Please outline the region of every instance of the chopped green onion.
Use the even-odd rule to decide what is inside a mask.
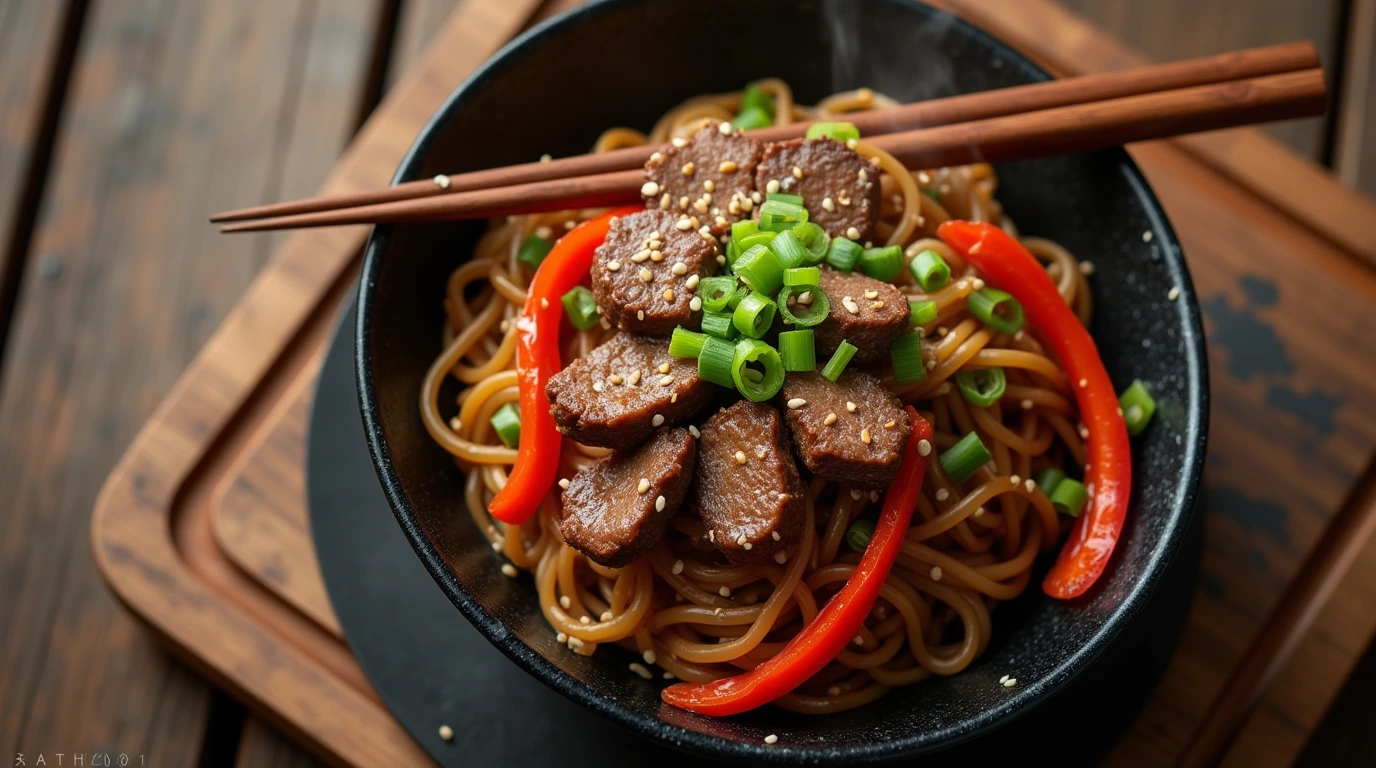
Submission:
[[[772,119],[775,114],[774,99],[765,91],[752,82],[746,86],[742,94],[740,110],[743,112],[749,109],[758,109],[764,112]]]
[[[768,247],[761,245],[755,245],[742,253],[733,266],[733,270],[741,281],[752,290],[768,295],[774,294],[782,284],[783,267],[777,255]]]
[[[859,129],[852,122],[817,122],[809,126],[805,135],[806,139],[828,138],[843,142],[853,139],[860,139]]]
[[[829,315],[830,305],[826,294],[817,287],[809,285],[790,285],[784,287],[778,295],[777,304],[786,324],[805,328],[818,325]]]
[[[804,222],[795,226],[792,231],[808,252],[808,257],[805,261],[806,266],[816,265],[824,261],[828,253],[831,239],[824,229],[812,222]]]
[[[735,387],[732,370],[735,353],[735,343],[713,336],[708,336],[704,340],[698,359],[698,374],[700,378],[727,387]]]
[[[973,431],[966,434],[961,440],[941,454],[940,463],[943,470],[955,484],[963,484],[980,468],[990,461],[991,455],[977,434]]]
[[[760,207],[759,227],[763,230],[774,231],[781,231],[789,229],[798,224],[808,221],[808,212],[803,206],[779,200],[766,200]]]
[[[701,323],[702,330],[707,335],[723,339],[733,339],[736,334],[732,319],[732,315],[728,312],[704,312]]]
[[[910,316],[910,325],[920,325],[932,322],[936,320],[938,316],[938,310],[934,301],[930,300],[909,300]]]
[[[992,288],[984,288],[967,295],[966,305],[971,314],[990,327],[1001,333],[1013,334],[1022,329],[1024,318],[1023,309],[1018,301],[1006,292]]]
[[[534,269],[538,268],[553,246],[552,241],[535,234],[531,234],[523,242],[518,251],[517,261]]]
[[[734,127],[741,130],[751,130],[770,126],[773,122],[772,118],[764,110],[754,107],[745,108],[733,118],[731,122]]]
[[[1156,403],[1144,385],[1140,380],[1136,380],[1120,395],[1119,402],[1130,436],[1136,436],[1144,430],[1154,414],[1156,407]]]
[[[756,339],[742,339],[735,345],[731,373],[736,387],[747,399],[758,402],[767,400],[777,393],[784,382],[785,374],[779,353],[775,348],[764,342]]]
[[[845,540],[848,546],[855,552],[863,553],[867,548],[875,532],[875,524],[867,519],[856,519],[848,528],[845,534]]]
[[[731,240],[738,242],[750,235],[757,233],[759,230],[757,222],[749,219],[745,219],[733,223],[731,226]]]
[[[766,194],[766,201],[775,201],[792,204],[801,207],[805,207],[804,199],[799,195],[781,192],[771,192]]]
[[[843,340],[828,362],[821,371],[821,375],[834,383],[844,371],[846,367],[858,350],[856,346],[847,341]]]
[[[727,270],[729,274],[730,267],[738,257],[740,252],[736,241],[728,239],[725,245],[724,252]]]
[[[521,429],[521,419],[519,411],[515,403],[508,402],[497,410],[490,418],[490,423],[503,443],[510,448],[516,448],[519,444]]]
[[[1049,496],[1056,486],[1068,476],[1062,470],[1055,468],[1047,468],[1040,471],[1036,474],[1034,479],[1036,484],[1043,492]]]
[[[858,243],[843,237],[835,237],[831,241],[826,259],[828,265],[839,271],[847,273],[852,272],[862,256],[863,249]]]
[[[798,286],[803,285],[820,286],[820,268],[813,266],[803,267],[789,268],[785,270],[782,283],[786,286]]]
[[[861,253],[860,265],[865,275],[884,282],[893,282],[901,272],[903,263],[902,258],[902,249],[898,244],[884,247],[865,249]]]
[[[758,292],[752,292],[743,299],[733,312],[732,318],[734,326],[745,336],[755,339],[762,337],[771,327],[777,310],[775,302]]]
[[[928,188],[921,188],[921,193],[940,204],[942,202],[943,196],[939,190]]]
[[[597,302],[591,291],[582,286],[576,286],[562,296],[561,300],[567,316],[574,327],[581,331],[587,331],[597,326],[601,319],[597,309]]]
[[[724,276],[715,276],[701,279],[698,288],[698,297],[702,300],[703,308],[708,311],[719,312],[726,310],[729,301],[736,290],[738,283],[736,277]]]
[[[766,231],[762,232],[756,232],[746,236],[737,242],[738,252],[743,254],[746,250],[757,245],[766,246],[771,242],[778,233],[771,231]]]
[[[728,309],[733,312],[743,299],[752,292],[748,286],[744,285],[738,285],[736,290],[728,300]]]
[[[809,329],[782,331],[778,338],[778,349],[782,362],[785,371],[814,371],[816,367],[814,330]]]
[[[788,269],[803,266],[808,259],[810,254],[792,230],[786,230],[778,233],[770,242],[768,247],[778,257],[778,261],[784,269]]]
[[[963,369],[957,372],[955,378],[959,391],[968,402],[979,407],[987,407],[997,402],[1003,395],[1006,389],[1006,376],[1001,368],[986,368]]]
[[[669,347],[669,355],[678,358],[696,358],[700,353],[707,334],[691,331],[680,326],[675,328],[671,336]]]
[[[891,356],[895,379],[899,383],[904,384],[922,381],[926,375],[926,369],[922,353],[922,332],[909,332],[895,339],[891,346]]]
[[[1080,482],[1069,478],[1060,481],[1049,495],[1050,500],[1057,511],[1071,517],[1078,517],[1082,511],[1088,499],[1088,494],[1086,486]]]
[[[945,286],[949,280],[951,275],[950,269],[944,259],[937,251],[930,249],[924,249],[917,254],[909,264],[910,271],[921,288],[926,292],[930,292],[938,290]]]

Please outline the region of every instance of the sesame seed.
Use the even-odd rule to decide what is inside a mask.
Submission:
[[[643,196],[652,197],[658,195],[660,191],[659,185],[653,181],[648,181],[642,185],[641,191]]]
[[[672,403],[676,403],[678,398],[678,392],[671,393],[670,402]]]
[[[558,481],[561,488],[566,490],[571,486],[571,481],[567,478],[562,478]]]
[[[703,187],[706,192],[710,193],[715,190],[715,182],[711,179],[706,179],[703,183]]]
[[[865,299],[873,299],[877,298],[878,294],[877,290],[866,290],[863,295]]]
[[[847,401],[846,406],[848,412],[855,412],[858,406],[853,402]]]
[[[647,268],[642,267],[639,273],[639,276],[642,281],[648,283],[653,280],[653,272]]]
[[[1180,292],[1178,287],[1172,287],[1168,294],[1168,300],[1173,301],[1177,299]]]
[[[948,489],[938,489],[935,494],[936,501],[944,501],[948,499],[950,495]]]
[[[925,362],[925,368],[930,371],[935,369],[937,364],[935,360],[929,360]]]
[[[661,512],[663,511],[666,505],[666,500],[664,496],[661,495],[656,497],[655,505],[656,511]]]
[[[586,625],[591,623],[591,619],[588,615],[584,615],[579,617],[579,623]]]
[[[1078,382],[1078,386],[1081,388],[1087,388],[1087,378],[1081,378]]]
[[[732,127],[731,123],[726,121],[722,121],[718,127],[720,133],[724,135],[730,135],[732,132]]]
[[[700,280],[700,276],[697,274],[691,274],[687,279],[685,283],[685,287],[690,290],[694,290],[698,287]]]
[[[492,541],[491,546],[494,551],[501,551],[502,547],[502,541]]]
[[[921,439],[918,444],[918,452],[920,456],[924,457],[929,456],[932,450],[932,445],[930,441],[926,439]]]
[[[1142,238],[1143,242],[1150,242],[1153,238],[1153,233],[1150,231],[1144,231],[1142,234]]]
[[[766,185],[766,193],[776,193],[780,190],[780,185],[779,181],[775,179],[770,179]]]
[[[509,578],[515,578],[518,574],[517,569],[510,563],[502,564],[501,571],[502,573]]]
[[[695,312],[701,310],[702,306],[702,301],[700,297],[695,296],[689,301],[689,306],[690,310]]]
[[[623,377],[618,374],[613,374],[608,377],[608,381],[613,384],[620,384],[624,381]]]
[[[1088,276],[1094,274],[1095,266],[1092,262],[1088,261],[1079,262],[1079,269],[1082,274]]]
[[[985,508],[981,506],[976,509],[972,516],[976,518],[983,516],[986,512]]]
[[[811,291],[803,291],[797,298],[797,304],[810,305],[813,300],[813,295]]]
[[[649,490],[650,486],[650,481],[646,478],[642,477],[639,482],[637,489],[638,494],[644,494]]]
[[[736,540],[737,545],[743,546],[747,544],[747,537],[742,533]]]
[[[842,302],[843,306],[852,314],[857,314],[859,308],[855,301],[850,296],[844,296]]]
[[[665,420],[663,414],[655,414],[652,419],[652,426],[657,427],[662,425]]]
[[[933,581],[940,581],[942,577],[942,569],[938,566],[933,566],[930,571],[930,576]]]
[[[438,733],[441,738],[446,741],[450,741],[454,738],[454,733],[452,729],[449,725],[441,725],[438,730]]]
[[[722,586],[718,591],[719,595],[723,597],[730,597],[732,591],[726,586]]]
[[[862,182],[868,181],[868,174],[866,170],[862,168],[858,172],[858,180]]]
[[[549,303],[547,298],[541,297],[541,309],[548,309]]]
[[[674,376],[661,376],[659,380],[659,386],[666,387],[674,383]]]
[[[804,176],[803,170],[798,166],[794,165],[792,168],[791,172],[794,178],[801,180]]]
[[[866,444],[870,444],[871,440],[870,432],[868,428],[864,428],[861,432],[861,440]]]
[[[1003,682],[1003,686],[1007,688],[1011,688],[1016,686],[1017,682],[1016,678],[1010,677]]]
[[[828,413],[826,418],[822,420],[822,423],[827,425],[828,427],[836,423],[836,413]]]
[[[719,165],[719,171],[723,173],[734,173],[738,167],[735,161],[727,160],[721,162]]]
[[[986,287],[985,282],[981,279],[977,278],[972,281],[971,287],[975,291],[982,290]]]
[[[609,610],[603,612],[598,620],[604,622],[611,621],[614,617],[613,613]]]
[[[678,220],[675,225],[679,231],[687,231],[693,228],[691,221],[686,216]]]
[[[825,197],[821,204],[826,211],[831,212],[835,210],[835,205],[833,201],[830,197]]]
[[[858,489],[851,489],[850,494],[851,498],[855,500],[859,500],[863,498],[863,492]]]
[[[939,337],[945,337],[949,332],[948,328],[944,326],[938,326],[936,330]]]
[[[637,310],[637,319],[641,321],[645,320],[645,314],[643,310]]]
[[[777,734],[770,734],[765,737],[764,742],[771,745],[777,743],[778,739]]]
[[[708,535],[709,541],[715,542],[715,532],[713,531],[709,531],[709,537]]]
[[[643,249],[631,256],[631,261],[638,263],[642,263],[650,258],[651,252],[647,249]]]
[[[882,309],[884,306],[884,302],[881,300],[875,301],[871,305],[873,309]]]
[[[689,162],[682,166],[681,171],[684,176],[692,176],[695,171],[695,165],[693,162]]]
[[[561,644],[567,643],[569,638],[567,634],[563,632],[559,632],[556,636],[556,640]]]
[[[1030,478],[1024,481],[1024,488],[1026,492],[1031,493],[1035,491],[1037,486],[1034,480]]]
[[[688,144],[688,139],[681,137],[674,137],[671,139],[671,143],[674,147],[681,148]]]
[[[791,409],[797,409],[806,405],[807,401],[802,398],[792,398],[787,401],[787,406]]]
[[[1010,476],[1010,480],[1013,485],[1016,485],[1020,483],[1022,479],[1018,474],[1014,474]]]
[[[435,176],[433,180],[436,186],[441,189],[448,189],[451,184],[450,179],[447,175],[441,174]]]
[[[1029,399],[1023,399],[1020,404],[1020,407],[1024,410],[1031,410],[1035,404]]]
[[[461,420],[456,416],[449,419],[449,425],[452,431],[457,432],[461,429],[462,425]]]
[[[844,207],[849,207],[851,204],[851,199],[843,195],[838,195],[837,200],[838,204]]]
[[[859,646],[863,646],[864,640],[862,635],[856,635],[852,641],[854,645]]]
[[[659,164],[663,162],[664,158],[663,154],[657,151],[655,151],[649,158],[652,163]]]
[[[645,679],[652,679],[653,675],[645,666],[637,662],[633,662],[628,665],[630,670]]]
[[[577,637],[569,637],[568,642],[569,647],[575,649],[582,648],[584,645],[584,641]]]
[[[663,299],[667,302],[673,303],[675,296],[674,292],[672,288],[666,288],[662,295]]]
[[[614,260],[607,263],[606,267],[608,271],[615,272],[619,270],[621,266],[619,261]]]
[[[592,388],[595,392],[602,393],[604,388],[602,382],[598,381],[592,384]]]
[[[694,438],[699,438],[700,434],[699,430],[693,425],[689,425],[688,430]]]
[[[858,228],[852,226],[847,229],[846,234],[849,239],[853,240],[857,240],[862,236]]]
[[[779,550],[775,552],[773,557],[776,563],[782,565],[787,562],[787,553],[783,550]]]
[[[738,464],[746,464],[747,458],[743,451],[738,450],[735,454],[734,457]]]
[[[637,385],[641,377],[641,373],[638,369],[632,371],[630,375],[628,380],[630,385],[633,386]]]
[[[896,420],[890,420],[884,424],[884,429],[893,429],[897,424]]]

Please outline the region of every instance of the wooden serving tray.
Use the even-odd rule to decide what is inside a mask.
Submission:
[[[1376,447],[1376,392],[1368,381],[1376,354],[1376,205],[1342,188],[1316,167],[1251,129],[1133,147],[1185,246],[1209,331],[1213,412],[1204,498],[1207,522],[1203,575],[1182,643],[1153,699],[1109,762],[1115,765],[1171,765],[1252,635]],[[195,667],[330,762],[353,765],[410,764],[428,760],[385,710],[345,645],[319,575],[306,519],[304,457],[310,399],[331,322],[351,294],[367,227],[298,232],[291,235],[141,432],[110,477],[94,510],[93,543],[100,567],[121,600]],[[1288,765],[1299,752],[1376,631],[1376,544],[1369,544],[1246,725],[1225,762],[1237,766]],[[419,63],[377,111],[325,183],[331,193],[385,184],[411,140],[449,91],[538,12],[538,0],[466,0]],[[1062,75],[1102,71],[1138,63],[1135,55],[1046,0],[962,0],[954,10]]]

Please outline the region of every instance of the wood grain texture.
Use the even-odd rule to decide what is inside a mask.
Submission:
[[[204,225],[204,214],[217,203],[282,187],[284,172],[323,175],[344,141],[330,101],[357,76],[370,0],[250,0],[232,3],[172,3],[150,0],[101,0],[92,6],[31,254],[49,254],[62,269],[56,280],[31,272],[23,284],[0,391],[0,484],[7,500],[0,554],[6,572],[0,606],[7,630],[0,639],[0,751],[94,751],[99,748],[147,754],[150,764],[194,764],[209,700],[207,686],[181,665],[171,663],[109,595],[80,536],[103,476],[266,258],[267,237],[228,243]],[[276,163],[264,147],[295,156],[291,165]],[[3,14],[26,12],[29,5],[5,3]],[[315,34],[328,25],[329,40]]]
[[[1307,38],[1319,46],[1330,66],[1336,62],[1337,34],[1343,3],[1338,0],[1251,0],[1241,3],[1224,0],[1063,0],[1063,4],[1118,40],[1156,60],[1174,60],[1240,48]],[[1319,118],[1267,126],[1266,131],[1312,161],[1322,159],[1325,123]]]
[[[404,0],[398,22],[392,54],[392,61],[388,71],[389,81],[394,82],[405,74],[431,42],[449,16],[461,5],[464,0]]]
[[[1376,0],[1350,0],[1350,9],[1344,32],[1346,36],[1346,52],[1333,155],[1334,172],[1342,182],[1369,195],[1376,194],[1376,94],[1371,93],[1376,86]]]
[[[314,768],[323,764],[318,759],[305,752],[296,744],[280,734],[262,720],[252,717],[244,726],[234,764],[236,768]]]

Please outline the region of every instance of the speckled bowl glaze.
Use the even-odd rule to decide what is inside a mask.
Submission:
[[[492,643],[530,673],[571,699],[645,736],[691,751],[736,761],[831,763],[913,756],[982,735],[1044,703],[1098,661],[1153,596],[1190,520],[1202,468],[1207,421],[1207,371],[1199,311],[1176,237],[1152,192],[1125,152],[1116,151],[1000,165],[1000,199],[1024,233],[1052,237],[1096,264],[1094,334],[1110,374],[1120,390],[1137,377],[1150,383],[1160,405],[1154,423],[1135,443],[1133,503],[1124,536],[1105,577],[1086,598],[1070,603],[1049,600],[1035,586],[995,613],[995,635],[984,657],[964,673],[892,692],[876,704],[838,715],[805,717],[770,709],[721,721],[667,708],[659,699],[660,680],[646,681],[627,671],[628,656],[611,647],[585,659],[560,646],[542,618],[531,578],[509,579],[463,508],[462,475],[425,433],[415,405],[422,376],[439,350],[445,277],[469,254],[482,229],[482,222],[379,226],[367,247],[359,298],[356,357],[362,416],[377,472],[396,517],[428,570],[457,607]],[[584,152],[608,125],[648,128],[659,114],[690,95],[735,89],[751,78],[779,75],[791,83],[801,104],[836,91],[867,85],[906,102],[1047,79],[1044,72],[997,40],[951,17],[908,0],[606,0],[551,20],[513,41],[457,90],[419,136],[394,177],[398,181]],[[743,45],[743,31],[753,29],[769,44]],[[1020,681],[1010,690],[997,683],[1007,673]],[[762,742],[771,733],[780,737],[773,747]]]

